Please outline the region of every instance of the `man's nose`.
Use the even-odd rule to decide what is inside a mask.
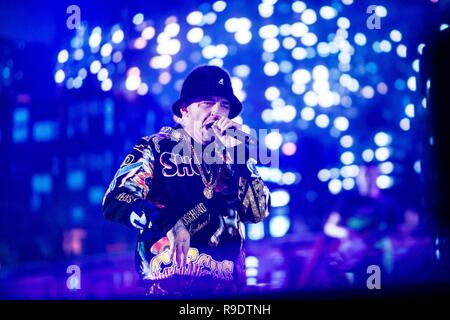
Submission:
[[[219,119],[222,115],[221,112],[222,107],[220,102],[219,101],[215,103],[211,110],[211,115],[215,118]]]
[[[217,114],[219,111],[221,106],[219,101],[215,102],[215,103],[212,108],[212,112]]]
[[[212,119],[213,120],[215,121],[220,119],[220,115],[217,114],[212,112],[210,116]]]

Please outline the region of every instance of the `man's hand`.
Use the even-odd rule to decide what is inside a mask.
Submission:
[[[237,129],[242,130],[242,126],[238,123],[234,122],[226,117],[221,116],[220,119],[215,122],[212,127],[214,133],[218,138],[223,145],[227,148],[231,148],[236,146],[242,142],[237,139],[233,138],[232,135],[228,135],[227,136],[226,131],[230,129]]]
[[[169,252],[170,260],[175,262],[180,267],[184,267],[186,264],[187,256],[190,246],[190,236],[189,232],[186,228],[181,220],[179,220],[172,229],[167,232],[167,236],[170,242],[170,248]]]

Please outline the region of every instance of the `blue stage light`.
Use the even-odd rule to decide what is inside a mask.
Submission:
[[[248,230],[247,234],[249,239],[252,240],[258,240],[263,239],[265,235],[264,228],[264,222],[260,222],[256,224],[251,224],[247,225]]]
[[[50,174],[36,174],[31,177],[32,182],[32,186],[33,192],[40,194],[49,194],[52,192],[53,188],[53,180]]]
[[[270,219],[269,223],[269,227],[270,235],[273,237],[281,237],[285,236],[288,231],[290,227],[290,221],[289,217],[285,216],[275,216]]]
[[[342,188],[342,184],[340,180],[338,179],[333,179],[329,181],[328,186],[329,191],[333,194],[337,194],[341,192]]]

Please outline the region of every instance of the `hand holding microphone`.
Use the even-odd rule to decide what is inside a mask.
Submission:
[[[234,122],[226,117],[222,117],[218,120],[216,120],[212,126],[213,131],[220,141],[228,148],[236,146],[241,143],[257,144],[255,143],[257,142],[256,138],[249,134],[242,131],[242,127],[241,124]]]

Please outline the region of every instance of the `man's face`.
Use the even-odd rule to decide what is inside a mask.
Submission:
[[[186,108],[181,110],[183,122],[184,126],[189,128],[194,136],[193,137],[196,141],[200,141],[203,145],[209,143],[214,135],[212,128],[213,123],[222,117],[226,117],[228,118],[230,110],[230,102],[225,98],[214,96],[209,96],[207,97],[198,98],[192,101]]]

